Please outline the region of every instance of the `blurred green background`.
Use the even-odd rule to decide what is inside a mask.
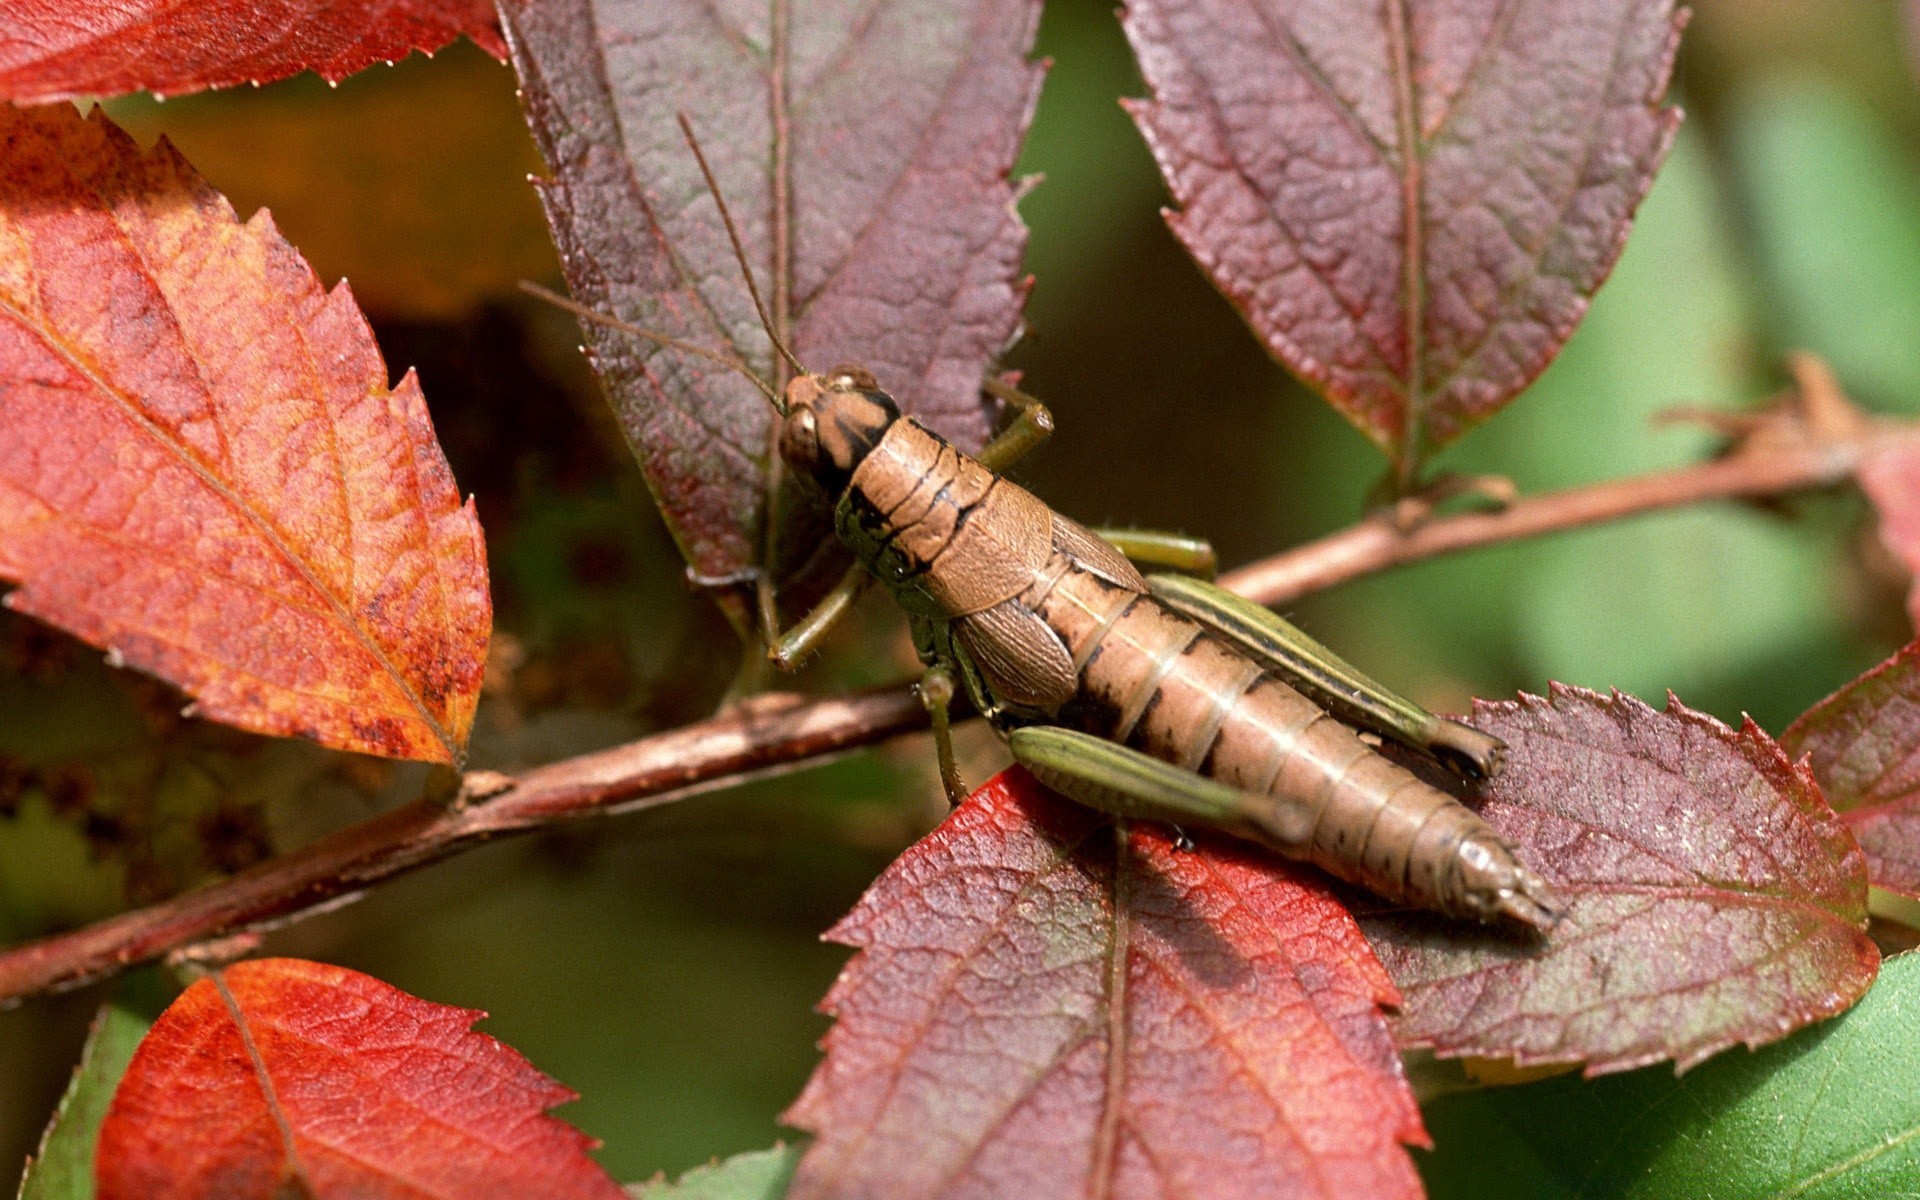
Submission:
[[[324,279],[351,278],[395,371],[417,366],[459,483],[477,495],[495,577],[501,667],[476,732],[477,766],[528,764],[631,738],[710,712],[736,660],[726,625],[682,584],[678,559],[576,353],[572,320],[516,301],[512,281],[556,274],[525,174],[539,168],[514,109],[509,71],[465,45],[327,88],[314,80],[113,109],[144,141],[164,131],[243,214],[265,205]],[[627,1180],[772,1143],[825,1025],[812,1011],[844,957],[817,937],[944,807],[919,739],[773,782],[474,852],[269,938],[267,948],[364,969],[425,998],[492,1011],[484,1026],[585,1097],[561,1113],[607,1142],[602,1159]],[[1614,275],[1562,357],[1524,398],[1439,461],[1444,468],[1511,475],[1525,491],[1569,485],[1693,460],[1708,439],[1649,419],[1671,405],[1744,407],[1782,385],[1781,353],[1802,346],[1827,355],[1856,397],[1881,410],[1911,410],[1920,398],[1920,101],[1899,7],[1884,0],[1700,0],[1685,40],[1675,98],[1690,112]],[[1047,176],[1022,206],[1032,229],[1030,335],[1010,358],[1058,416],[1060,433],[1022,475],[1055,506],[1084,520],[1203,532],[1232,566],[1350,522],[1383,466],[1360,436],[1270,363],[1163,227],[1164,188],[1116,98],[1142,90],[1109,3],[1059,0],[1047,7],[1039,51],[1054,60],[1022,169]],[[1777,729],[1908,637],[1901,579],[1864,533],[1855,498],[1797,500],[1783,511],[1705,508],[1430,563],[1316,596],[1289,614],[1372,672],[1440,708],[1566,681],[1663,697]],[[0,616],[0,941],[73,926],[235,868],[414,793],[419,772],[185,723],[166,689],[105,669],[96,653],[18,619]],[[100,989],[0,1013],[0,1193],[46,1121]],[[839,638],[800,685],[824,689],[905,676],[902,623],[879,605]],[[999,761],[977,735],[969,744],[974,779]]]

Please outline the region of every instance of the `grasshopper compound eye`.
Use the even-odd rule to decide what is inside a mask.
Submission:
[[[780,450],[782,456],[795,470],[810,476],[816,476],[820,473],[821,457],[818,434],[818,420],[811,406],[791,409],[781,431]]]
[[[788,384],[788,414],[781,435],[781,454],[796,470],[815,478],[829,493],[837,495],[847,484],[855,470],[901,416],[895,403],[884,391],[858,388],[859,380],[844,372],[835,375],[801,377]]]
[[[855,391],[878,392],[879,388],[878,382],[874,375],[864,367],[854,364],[843,364],[834,368],[827,376],[827,386],[833,391]]]

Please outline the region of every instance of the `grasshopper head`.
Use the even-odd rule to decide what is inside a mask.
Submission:
[[[781,456],[796,470],[816,479],[832,496],[842,493],[855,469],[901,415],[892,397],[880,390],[872,374],[859,366],[844,366],[823,375],[805,374],[793,378],[785,388],[786,410],[780,441]]]

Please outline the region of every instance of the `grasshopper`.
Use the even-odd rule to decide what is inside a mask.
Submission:
[[[828,596],[786,631],[779,631],[770,582],[762,577],[758,608],[771,660],[790,670],[876,578],[906,612],[925,672],[918,691],[931,716],[944,784],[954,804],[965,798],[949,735],[949,708],[960,691],[1004,738],[1013,758],[1054,791],[1115,816],[1218,829],[1310,863],[1389,899],[1458,916],[1548,930],[1561,910],[1553,891],[1475,811],[1375,750],[1355,727],[1404,744],[1470,780],[1492,776],[1503,764],[1504,743],[1469,726],[1431,714],[1364,676],[1276,614],[1206,582],[1213,555],[1203,541],[1136,531],[1093,533],[1000,474],[1050,435],[1053,421],[1043,404],[995,381],[986,386],[1016,414],[1009,426],[971,457],[904,415],[869,372],[855,365],[814,374],[799,363],[772,327],[731,217],[691,129],[681,118],[769,339],[795,373],[780,390],[735,358],[618,321],[539,289],[529,288],[583,317],[723,363],[750,378],[777,411],[779,457],[835,499],[835,529],[858,561]],[[1144,576],[1135,562],[1168,571]]]

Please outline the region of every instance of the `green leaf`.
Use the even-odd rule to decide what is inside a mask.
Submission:
[[[98,1130],[121,1078],[150,1023],[144,1017],[110,1003],[99,1010],[75,1074],[42,1138],[37,1159],[30,1160],[18,1200],[91,1200],[94,1194],[94,1149]]]
[[[658,1180],[630,1185],[627,1190],[637,1200],[779,1200],[785,1193],[801,1154],[803,1147],[782,1144],[766,1150],[743,1153],[723,1161],[690,1170],[672,1182]]]
[[[1752,322],[1704,144],[1684,132],[1643,209],[1619,268],[1557,367],[1457,465],[1460,470],[1511,473],[1527,488],[1563,487],[1698,461],[1714,441],[1704,429],[1655,425],[1658,413],[1682,405],[1729,408],[1747,404],[1765,389],[1748,374],[1744,352]],[[1825,545],[1758,513],[1700,508],[1616,524],[1525,548],[1511,569],[1514,637],[1525,677],[1656,695],[1669,688],[1707,706],[1726,690],[1722,682],[1775,660],[1781,646],[1831,623],[1831,603],[1815,582],[1829,566]],[[1471,557],[1458,570],[1488,569]]]
[[[1771,293],[1768,307],[1787,345],[1811,348],[1830,360],[1843,383],[1858,395],[1911,410],[1920,391],[1920,343],[1911,334],[1920,318],[1920,296],[1911,283],[1920,270],[1920,181],[1903,140],[1884,119],[1841,88],[1805,78],[1774,81],[1748,95],[1735,109],[1731,145],[1745,190],[1763,276]]]
[[[1707,1200],[1746,1200],[1760,1196],[1820,1200],[1913,1194],[1920,1189],[1920,1091],[1911,1083],[1920,1071],[1920,954],[1892,958],[1869,994],[1848,1014],[1753,1054],[1729,1053],[1680,1078],[1652,1069],[1590,1082],[1566,1076],[1537,1085],[1448,1097],[1431,1105],[1428,1114],[1438,1149],[1421,1164],[1433,1200],[1495,1194]],[[1481,1184],[1490,1177],[1507,1185],[1490,1191]]]

